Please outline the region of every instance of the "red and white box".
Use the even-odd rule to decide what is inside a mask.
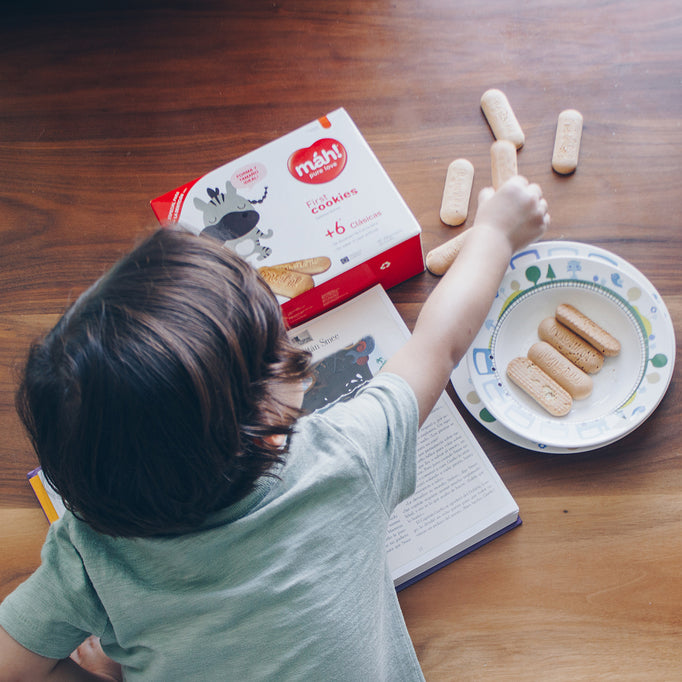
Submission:
[[[424,270],[420,226],[345,109],[339,109],[151,201],[151,207],[162,226],[177,225],[191,232],[216,238],[256,267],[275,291],[288,324],[297,325],[380,282],[387,289]]]

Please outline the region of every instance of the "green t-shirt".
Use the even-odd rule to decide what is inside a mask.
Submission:
[[[51,527],[43,550],[41,567],[0,605],[0,623],[20,644],[41,655],[63,659],[89,634],[100,636],[105,652],[123,665],[127,680],[287,680],[402,681],[423,679],[399,606],[386,561],[385,540],[388,519],[395,506],[414,491],[416,473],[417,403],[409,386],[396,376],[381,373],[352,400],[299,420],[286,463],[277,471],[279,478],[264,477],[251,496],[213,516],[198,531],[174,538],[124,539],[100,535],[68,513]]]

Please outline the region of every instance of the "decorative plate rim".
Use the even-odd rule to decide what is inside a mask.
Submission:
[[[549,241],[534,244],[524,251],[515,254],[503,279],[486,321],[465,356],[452,374],[453,385],[464,405],[481,424],[500,437],[524,448],[559,454],[577,453],[598,448],[620,439],[635,429],[653,413],[665,394],[672,378],[675,355],[674,329],[667,307],[651,282],[633,266],[607,250],[579,242]],[[480,375],[474,355],[483,348],[494,351],[501,327],[525,297],[532,297],[546,289],[575,285],[607,298],[629,317],[633,325],[638,326],[642,345],[640,367],[622,404],[608,413],[613,416],[606,428],[603,423],[604,414],[599,419],[601,430],[592,435],[576,435],[573,421],[565,430],[554,417],[539,415],[541,426],[551,421],[551,427],[540,429],[520,425],[503,416],[497,395],[494,400],[481,387]],[[568,257],[578,266],[588,262],[590,269],[611,276],[611,282],[631,280],[654,305],[655,317],[653,321],[645,317],[615,287],[581,277],[574,271],[571,278],[557,276],[553,281],[540,281],[542,276],[538,267],[529,281],[531,285],[509,295],[505,288],[511,282],[518,285],[517,279],[534,265],[565,265]],[[667,357],[667,361],[657,368],[657,383],[642,392],[650,392],[628,416],[621,411],[635,398],[645,378],[652,358],[647,330],[648,323],[656,333],[652,338],[665,352],[654,357]],[[501,393],[507,402],[515,399],[510,398],[499,373],[504,368],[495,368],[494,378],[503,385],[495,389]],[[589,434],[590,423],[578,422],[583,433]],[[492,374],[487,368],[486,375]]]

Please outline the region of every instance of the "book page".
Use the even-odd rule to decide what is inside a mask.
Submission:
[[[420,431],[418,442],[417,486],[414,494],[398,506],[390,519],[387,543],[388,557],[394,580],[403,581],[412,577],[477,543],[514,522],[518,516],[518,506],[448,396],[444,395],[439,401]]]
[[[388,347],[385,359],[403,345],[410,335],[409,330],[381,285],[376,285],[336,308],[290,330],[289,335],[295,342],[311,352],[315,362],[342,348],[351,339],[359,338],[369,333],[379,336],[384,344]]]

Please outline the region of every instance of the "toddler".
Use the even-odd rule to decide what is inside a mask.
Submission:
[[[307,416],[301,413],[303,389],[310,370],[309,357],[289,342],[277,301],[253,268],[216,242],[171,230],[160,230],[127,255],[73,304],[50,333],[31,349],[16,402],[46,476],[64,498],[68,512],[49,528],[40,567],[0,605],[0,679],[69,679],[186,680],[423,680],[386,563],[385,539],[389,515],[415,488],[417,432],[484,320],[513,252],[542,236],[550,218],[540,188],[517,176],[496,191],[482,191],[476,218],[459,255],[425,302],[410,340],[353,399]],[[114,666],[94,669],[83,656],[68,656],[93,634]]]

